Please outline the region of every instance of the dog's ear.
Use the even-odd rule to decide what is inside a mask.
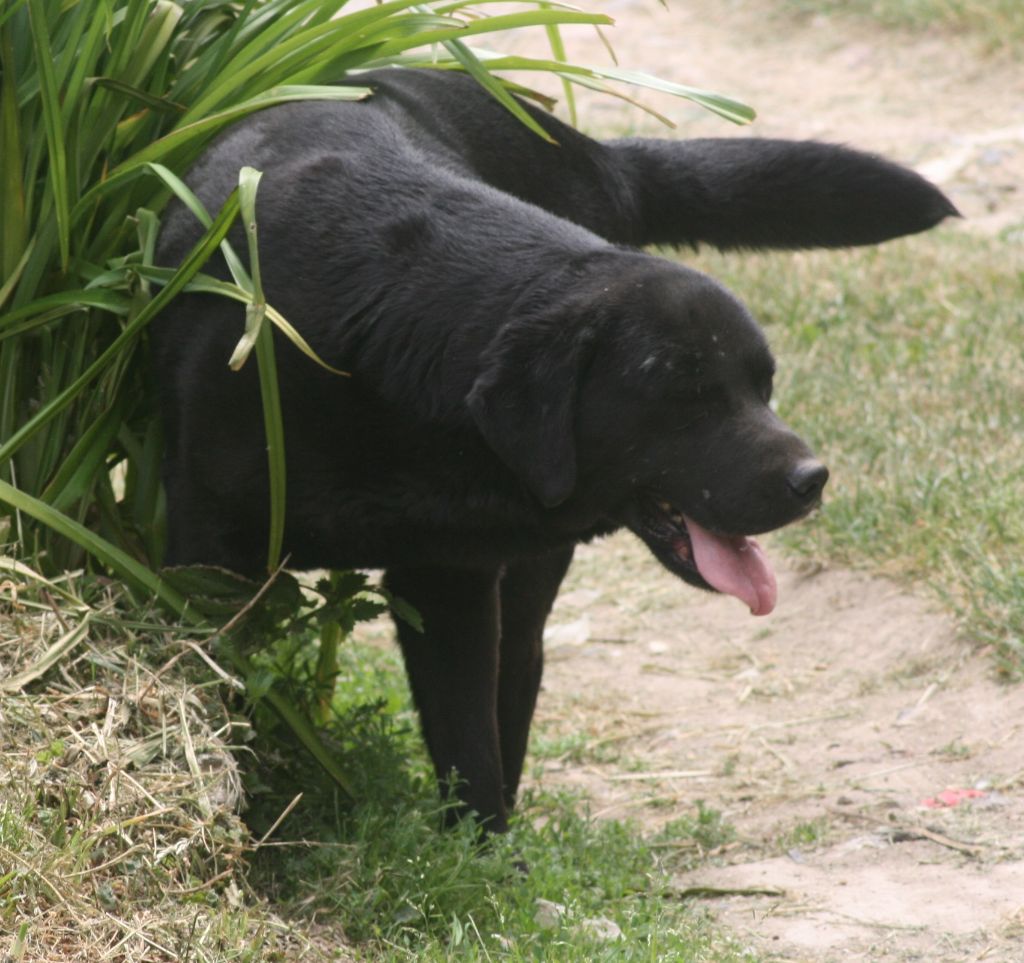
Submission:
[[[631,243],[689,245],[707,243],[720,248],[786,248],[838,247],[871,244],[929,229],[949,216],[959,216],[955,207],[940,190],[913,171],[880,157],[836,145],[817,142],[751,138],[677,140],[631,139],[608,142],[634,189],[635,205]]]
[[[575,415],[580,383],[591,342],[585,335],[572,336],[554,324],[537,325],[512,322],[502,329],[481,357],[481,370],[466,400],[476,425],[488,445],[516,475],[546,509],[563,503],[572,493],[576,483]]]

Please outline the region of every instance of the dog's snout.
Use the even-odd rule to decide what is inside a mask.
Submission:
[[[801,461],[791,470],[787,478],[790,489],[800,499],[807,502],[813,502],[818,499],[829,477],[829,472],[826,466],[817,460],[809,458]]]

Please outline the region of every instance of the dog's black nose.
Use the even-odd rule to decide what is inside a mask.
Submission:
[[[797,464],[791,471],[786,479],[793,493],[803,501],[812,502],[818,499],[829,477],[828,469],[824,464],[813,459],[805,459]]]

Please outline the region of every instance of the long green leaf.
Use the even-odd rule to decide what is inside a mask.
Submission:
[[[736,124],[749,124],[756,116],[755,110],[746,104],[721,94],[663,80],[643,72],[603,66],[583,66],[576,64],[564,64],[554,60],[507,55],[474,47],[473,52],[486,66],[489,71],[524,71],[554,73],[576,83],[591,81],[611,80],[670,94],[675,97],[688,100]],[[462,65],[454,57],[425,60],[413,55],[406,55],[399,59],[404,66],[440,69],[453,69]]]
[[[456,29],[441,29],[427,32],[411,37],[400,37],[381,46],[378,56],[385,58],[399,54],[411,49],[442,43],[447,40],[463,40],[468,37],[488,33],[551,24],[573,24],[610,25],[615,22],[607,16],[552,9],[540,10],[493,16],[478,21],[467,21],[463,27]]]
[[[524,108],[497,79],[491,76],[488,70],[474,54],[470,47],[458,40],[448,40],[444,45],[473,78],[487,90],[511,113],[529,129],[549,143],[554,143],[554,139]]]
[[[737,124],[746,124],[751,122],[757,117],[754,109],[732,98],[711,91],[671,82],[643,72],[613,67],[591,67],[586,68],[591,75],[604,79],[620,81],[628,84],[661,92],[689,100]],[[562,70],[571,75],[579,71],[563,66]]]
[[[185,182],[164,165],[157,163],[149,163],[145,166],[158,175],[168,186],[176,196],[205,228],[209,228],[212,223],[212,218],[200,200]],[[221,252],[235,281],[240,287],[247,288],[249,281],[245,267],[230,243],[226,240],[221,243]]]
[[[95,77],[92,82],[98,87],[106,88],[134,101],[145,107],[171,114],[182,114],[186,108],[182,105],[171,101],[166,98],[153,95],[139,88],[112,78],[102,77]]]
[[[283,86],[267,91],[231,108],[178,128],[134,154],[116,167],[110,175],[84,195],[72,211],[72,220],[76,223],[92,209],[98,199],[124,187],[126,183],[144,173],[146,164],[157,161],[214,133],[233,121],[259,110],[282,103],[309,100],[360,100],[370,95],[370,89],[355,87]]]
[[[247,328],[256,328],[255,343],[263,409],[270,486],[269,531],[267,562],[268,572],[273,572],[279,565],[283,543],[287,484],[284,429],[271,325],[264,323],[266,312],[266,302],[262,286],[259,259],[256,211],[256,194],[262,173],[246,166],[239,173],[239,194],[241,213],[249,250],[249,264],[253,301],[247,308]]]
[[[147,567],[85,526],[56,510],[51,506],[0,479],[0,502],[5,502],[14,509],[30,516],[81,547],[127,582],[160,601],[179,616],[198,624],[202,620],[192,613],[185,598],[168,585]]]
[[[64,291],[50,295],[0,315],[0,336],[4,335],[5,329],[24,319],[46,314],[58,308],[67,308],[72,311],[90,308],[98,308],[118,315],[127,314],[130,307],[129,300],[117,292],[101,289],[90,290],[89,289]]]
[[[0,269],[5,294],[9,290],[10,279],[18,272],[19,261],[23,267],[28,229],[24,195],[22,165],[23,161],[19,111],[16,96],[17,81],[14,48],[10,28],[4,27],[0,33],[0,66],[3,76],[0,86],[0,189],[3,193],[3,210],[0,216]],[[0,306],[6,299],[4,294],[0,294]]]
[[[61,106],[53,64],[47,16],[42,0],[28,0],[29,19],[37,61],[41,100],[46,133],[50,189],[56,218],[59,247],[62,267],[66,268],[70,255],[70,224],[67,162]]]
[[[548,24],[545,28],[552,54],[555,60],[563,64],[567,62],[567,54],[563,39],[558,25]],[[570,124],[575,127],[578,119],[575,93],[571,83],[563,76],[561,81],[566,101],[566,105]],[[550,4],[544,2],[543,7],[548,8]]]
[[[247,322],[245,331],[228,363],[233,370],[240,369],[254,346],[259,329],[254,320],[250,321],[248,309],[256,301],[255,292],[256,284],[229,242],[225,239],[221,244],[221,249],[235,285],[199,273],[185,289],[194,292],[219,294],[241,302],[247,306]],[[145,166],[158,174],[197,219],[207,228],[211,223],[210,216],[199,199],[184,182],[163,165],[152,163]],[[302,353],[329,372],[345,376],[349,373],[335,368],[323,361],[294,327],[273,307],[264,302],[258,321],[267,316]],[[141,276],[166,284],[173,275],[173,269],[139,266],[134,269]]]
[[[127,398],[122,395],[108,411],[94,421],[76,443],[42,493],[40,498],[58,511],[65,511],[85,495],[101,467],[105,466],[109,443],[117,434],[121,423],[124,418]]]
[[[123,72],[116,77],[128,87],[135,87],[144,82],[158,59],[162,56],[174,33],[176,27],[184,12],[183,7],[169,0],[156,0],[147,16],[138,41],[131,51],[131,57]]]

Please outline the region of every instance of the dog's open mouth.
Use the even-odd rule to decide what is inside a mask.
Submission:
[[[663,498],[654,497],[644,502],[639,514],[639,534],[663,564],[676,574],[696,583],[736,597],[748,605],[752,615],[767,615],[774,609],[777,595],[775,576],[759,544],[751,537],[722,535],[708,531]]]

